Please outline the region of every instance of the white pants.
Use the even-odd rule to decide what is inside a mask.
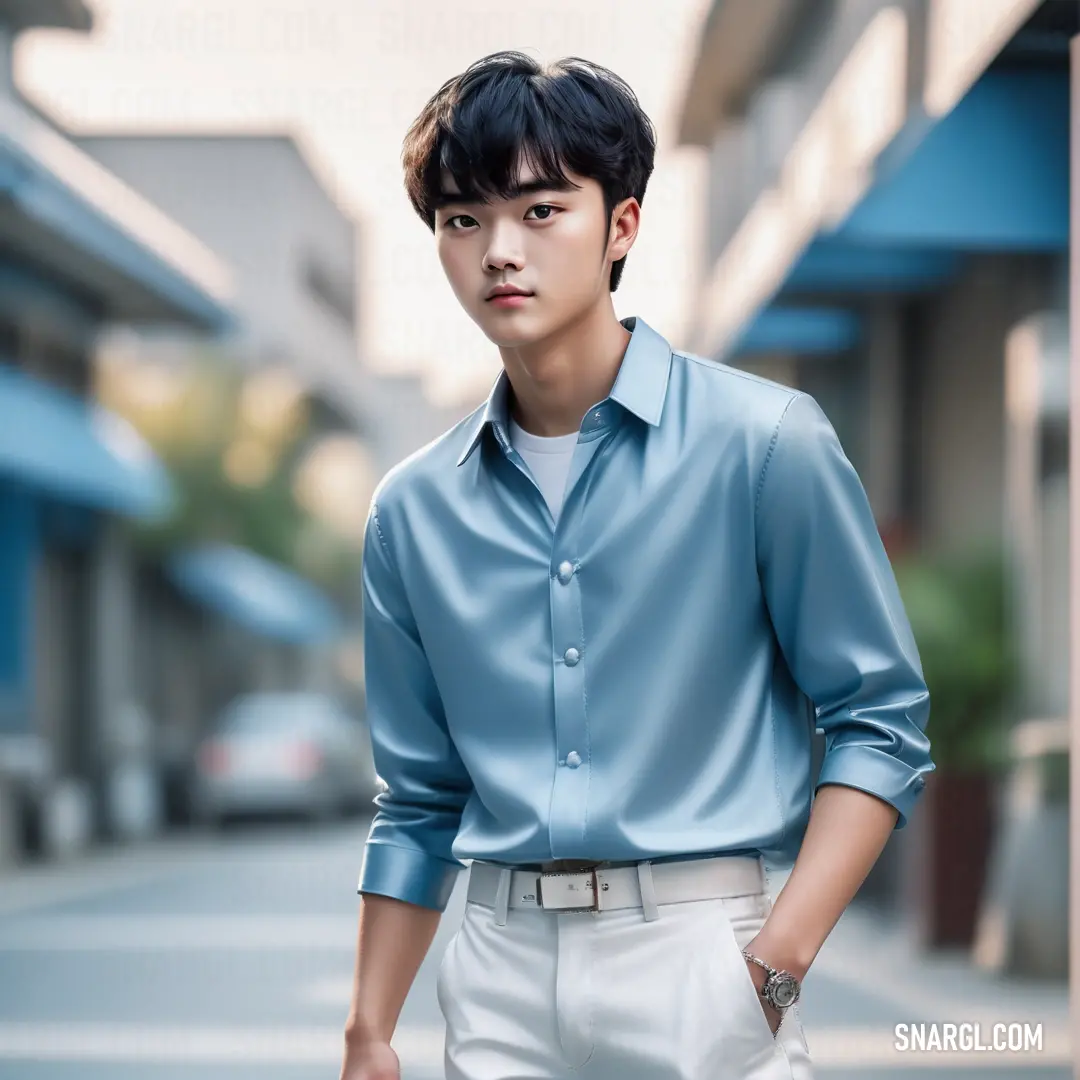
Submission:
[[[788,1009],[774,1038],[741,950],[759,930],[772,906],[767,892],[756,895],[658,904],[659,918],[646,921],[640,908],[577,912],[511,909],[504,926],[497,924],[491,907],[470,901],[441,961],[437,982],[438,1001],[446,1023],[445,1080],[540,1080],[578,1075],[589,1080],[812,1080],[811,1061],[796,1004]]]

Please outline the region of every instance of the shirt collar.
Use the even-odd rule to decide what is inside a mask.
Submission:
[[[630,317],[620,322],[631,334],[631,339],[623,358],[609,397],[650,425],[658,427],[667,391],[672,357],[671,345],[639,317]],[[470,457],[490,424],[502,441],[509,443],[509,411],[508,407],[509,379],[504,367],[497,378],[479,417],[473,426],[457,464],[461,465]]]

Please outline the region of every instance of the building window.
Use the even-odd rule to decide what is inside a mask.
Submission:
[[[12,366],[18,366],[19,344],[19,335],[15,324],[2,316],[0,316],[0,363]]]
[[[302,279],[306,289],[316,300],[334,313],[353,330],[355,326],[355,291],[351,280],[345,279],[330,270],[315,257],[308,255],[303,259]]]

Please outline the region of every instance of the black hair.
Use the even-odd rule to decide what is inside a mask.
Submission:
[[[434,232],[436,208],[449,201],[442,184],[444,170],[450,173],[458,189],[454,199],[487,203],[494,197],[511,198],[522,192],[514,186],[520,162],[526,162],[546,189],[567,190],[572,187],[565,170],[596,181],[602,188],[608,220],[618,202],[633,196],[641,203],[654,165],[656,138],[654,128],[630,86],[608,69],[573,56],[545,66],[520,51],[500,51],[473,63],[462,73],[443,84],[410,127],[403,144],[402,159],[407,194],[418,215]],[[626,257],[611,265],[610,291],[616,291]]]

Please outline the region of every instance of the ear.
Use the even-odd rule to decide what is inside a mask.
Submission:
[[[638,200],[632,196],[619,203],[613,208],[608,239],[608,253],[612,262],[616,262],[625,257],[635,242],[640,224],[641,209]]]

